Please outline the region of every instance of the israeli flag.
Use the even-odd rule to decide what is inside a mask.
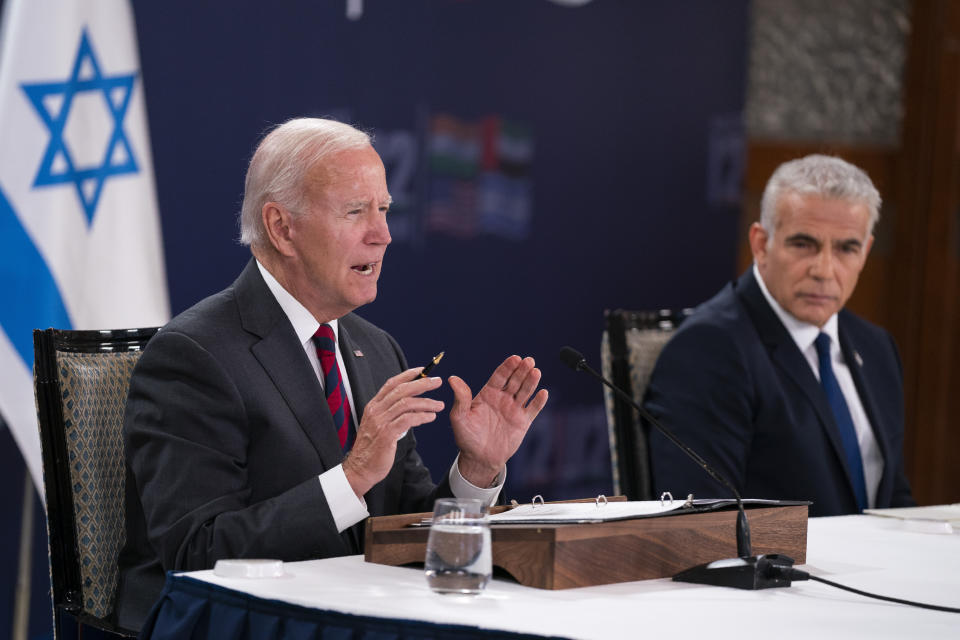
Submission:
[[[40,448],[33,388],[33,328],[111,329],[162,325],[170,316],[150,146],[132,8],[127,0],[80,2],[73,0],[6,0],[0,28],[0,414],[9,426],[32,475],[36,487],[42,488]]]

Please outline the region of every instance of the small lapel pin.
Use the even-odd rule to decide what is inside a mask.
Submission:
[[[364,357],[364,356],[363,352],[359,349],[355,349],[354,348],[353,353],[355,357]]]
[[[862,358],[858,352],[854,350],[854,356],[855,360],[859,367],[863,367],[863,362]]]

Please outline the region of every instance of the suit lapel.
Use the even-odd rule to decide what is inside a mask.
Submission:
[[[354,404],[353,409],[356,416],[356,425],[360,424],[365,406],[376,394],[379,390],[371,374],[370,363],[367,356],[363,355],[365,347],[369,351],[363,340],[363,333],[355,329],[351,331],[352,324],[351,319],[353,314],[348,314],[339,320],[338,341],[347,376],[349,377]],[[375,514],[380,512],[383,500],[384,488],[382,481],[374,485],[364,497],[370,514]]]
[[[830,406],[819,382],[812,371],[808,362],[785,327],[768,303],[755,279],[751,268],[740,279],[737,289],[757,329],[761,339],[767,347],[771,358],[776,364],[796,385],[813,408],[821,427],[846,475],[849,490],[852,496],[854,490],[838,428]]]
[[[343,455],[332,419],[320,384],[286,316],[264,282],[255,263],[252,259],[236,282],[235,290],[243,328],[261,338],[251,346],[251,352],[267,373],[316,450],[325,469],[329,469],[341,463]]]
[[[350,314],[339,320],[338,341],[347,376],[349,377],[354,404],[351,408],[355,413],[358,425],[363,415],[363,410],[366,405],[379,389],[373,388],[369,362],[363,351],[364,345],[360,335],[350,330]]]
[[[884,470],[877,491],[876,504],[888,504],[892,490],[893,475],[887,473],[888,469],[886,461],[891,459],[890,446],[886,439],[886,432],[881,423],[883,416],[878,409],[865,378],[866,370],[870,363],[865,362],[849,334],[848,326],[844,312],[839,314],[839,336],[840,346],[853,380],[862,405],[867,415],[868,420],[884,461]]]

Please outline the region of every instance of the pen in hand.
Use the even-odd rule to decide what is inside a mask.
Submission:
[[[426,377],[429,373],[440,361],[443,358],[445,351],[441,351],[440,353],[436,355],[433,359],[424,366],[421,372],[418,376],[418,378],[422,378]]]
[[[425,365],[420,373],[414,380],[418,380],[427,377],[427,375],[433,368],[442,358],[445,352],[441,351],[440,353],[435,356],[432,360]],[[398,440],[406,436],[407,432],[406,430],[399,436]]]

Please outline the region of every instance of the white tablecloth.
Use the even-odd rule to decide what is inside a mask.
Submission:
[[[808,580],[786,588],[751,591],[678,583],[665,579],[553,591],[525,587],[507,580],[495,579],[480,597],[438,596],[428,589],[421,570],[364,563],[361,555],[341,558],[284,564],[284,577],[264,579],[227,579],[206,571],[187,573],[190,577],[261,597],[322,609],[374,617],[424,620],[582,639],[641,638],[819,638],[960,638],[960,614],[926,610],[867,598]],[[889,596],[960,608],[960,534],[918,533],[907,529],[901,521],[873,516],[846,516],[809,520],[807,564],[799,568],[845,585]]]

